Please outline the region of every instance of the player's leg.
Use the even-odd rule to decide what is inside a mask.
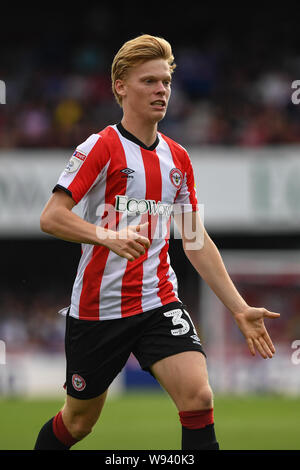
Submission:
[[[150,321],[145,327],[141,336],[137,341],[133,352],[144,370],[151,372],[157,379],[173,399],[177,407],[182,428],[182,449],[218,449],[214,430],[213,407],[213,395],[209,383],[204,350],[192,320],[189,314],[181,303],[175,302],[160,307],[152,312]]]
[[[65,404],[61,410],[43,426],[39,433],[35,446],[35,450],[67,450],[85,437],[91,432],[99,417],[105,402],[107,391],[100,396],[90,399],[83,400],[67,395]]]
[[[219,448],[216,438],[214,429],[213,408],[213,394],[209,383],[205,357],[201,352],[195,351],[186,351],[181,353],[170,356],[158,361],[151,366],[151,371],[165,390],[166,390],[173,400],[178,410],[180,419],[182,426],[182,449],[191,449],[216,450]]]
[[[65,404],[62,410],[62,420],[69,433],[77,440],[81,440],[91,432],[93,427],[97,422],[105,402],[107,391],[98,397],[86,400],[81,400],[67,395]]]
[[[61,411],[44,425],[39,434],[35,449],[67,449],[91,432],[93,426],[98,419],[105,401],[107,390],[127,362],[131,349],[129,333],[134,325],[134,318],[99,321],[80,320],[67,316],[66,335],[66,384],[67,396],[65,405]],[[133,329],[132,342],[135,338]]]
[[[179,411],[190,411],[196,408],[203,409],[210,409],[213,405],[213,396],[211,388],[209,384],[205,356],[197,351],[186,351],[163,359],[155,363],[151,368],[152,373],[163,387],[170,395]]]

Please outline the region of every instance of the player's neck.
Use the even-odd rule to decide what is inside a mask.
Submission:
[[[124,116],[121,122],[122,126],[130,133],[136,137],[139,140],[145,144],[145,146],[150,147],[155,141],[157,137],[157,123],[146,123],[140,122],[137,118],[133,123],[131,120]]]

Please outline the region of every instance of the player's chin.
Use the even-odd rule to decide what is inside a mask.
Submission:
[[[166,113],[166,107],[165,107],[161,109],[154,109],[151,114],[154,120],[158,122],[162,120],[165,117]]]

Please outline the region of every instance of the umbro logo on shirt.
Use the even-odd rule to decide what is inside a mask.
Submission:
[[[129,179],[129,178],[133,178],[132,172],[133,173],[136,171],[129,168],[125,168],[119,171],[122,173],[121,177]]]

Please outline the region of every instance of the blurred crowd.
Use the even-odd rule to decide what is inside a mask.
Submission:
[[[58,307],[62,308],[68,305],[68,300],[56,288],[55,293],[44,290],[39,291],[34,297],[25,292],[18,292],[7,289],[2,289],[0,299],[1,316],[0,321],[0,339],[5,342],[7,353],[19,353],[35,351],[60,352],[64,352],[65,317],[57,313]]]
[[[300,142],[300,106],[292,103],[292,82],[300,78],[300,54],[282,42],[264,45],[263,37],[258,37],[256,44],[250,34],[244,44],[238,44],[232,39],[220,35],[197,44],[174,41],[173,49],[177,66],[174,76],[171,99],[167,115],[160,125],[160,130],[184,145],[230,145],[250,147],[278,144],[292,144]],[[0,108],[0,148],[20,148],[29,147],[49,148],[74,147],[84,140],[93,132],[98,132],[109,124],[118,122],[123,115],[111,92],[110,67],[115,51],[107,44],[85,41],[80,45],[64,47],[64,43],[54,42],[49,45],[19,45],[7,51],[0,66],[0,78],[5,79],[7,90],[6,105]]]

